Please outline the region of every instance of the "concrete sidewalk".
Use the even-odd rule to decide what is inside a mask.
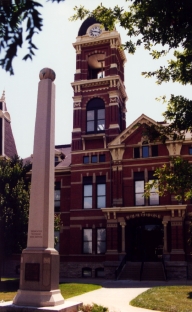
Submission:
[[[95,280],[80,279],[76,280],[68,279],[67,280],[63,280],[63,282],[70,282],[89,283],[98,284],[102,285],[102,288],[97,290],[92,291],[79,296],[74,297],[69,299],[69,301],[81,301],[85,304],[90,304],[95,303],[109,308],[109,312],[147,312],[152,311],[146,309],[133,307],[129,305],[130,301],[143,292],[150,288],[158,286],[185,285],[192,285],[192,281],[172,281],[158,282],[154,282],[140,281],[142,282],[126,280],[118,281],[106,281],[94,279]]]

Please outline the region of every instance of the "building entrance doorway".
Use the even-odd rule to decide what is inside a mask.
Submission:
[[[142,217],[140,218],[136,218],[132,219],[127,222],[126,233],[126,245],[127,259],[130,261],[157,261],[161,260],[163,251],[163,241],[164,233],[163,229],[162,220],[157,218],[147,217]]]

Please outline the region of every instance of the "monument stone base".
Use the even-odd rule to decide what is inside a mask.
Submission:
[[[20,279],[20,286],[14,299],[13,300],[13,304],[17,306],[49,307],[64,304],[64,299],[60,292],[59,285],[59,256],[58,252],[54,249],[30,248],[26,248],[23,252],[21,256]]]
[[[13,303],[18,306],[23,306],[46,307],[44,306],[50,307],[60,305],[64,303],[64,300],[62,295],[61,294],[59,288],[58,290],[46,291],[38,291],[22,290],[18,290],[17,293],[16,297],[13,299]]]
[[[52,307],[39,307],[27,306],[29,307],[23,306],[18,306],[14,305],[10,300],[10,302],[0,303],[0,312],[38,312],[42,311],[43,312],[77,312],[80,308],[82,306],[82,302],[77,302],[67,301],[63,304]]]

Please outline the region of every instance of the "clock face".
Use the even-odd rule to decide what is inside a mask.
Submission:
[[[100,35],[102,31],[101,27],[99,26],[93,26],[89,31],[89,35],[92,37],[96,37]]]

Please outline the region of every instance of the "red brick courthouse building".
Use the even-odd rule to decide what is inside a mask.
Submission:
[[[163,258],[168,278],[181,277],[190,277],[190,250],[187,244],[188,218],[191,206],[178,204],[173,196],[160,197],[152,189],[149,200],[143,197],[145,182],[153,180],[153,173],[155,169],[170,161],[170,156],[181,155],[184,159],[192,160],[192,139],[187,137],[185,141],[167,141],[165,145],[160,142],[149,144],[142,134],[142,124],[152,125],[157,122],[142,114],[136,121],[126,128],[126,106],[127,96],[124,79],[124,66],[126,59],[124,52],[120,47],[121,39],[118,31],[108,31],[104,29],[93,19],[87,19],[80,27],[76,41],[73,45],[76,51],[76,71],[72,85],[74,91],[73,104],[73,120],[72,141],[71,145],[56,146],[56,160],[55,177],[56,181],[55,200],[55,211],[61,214],[62,224],[60,232],[59,247],[61,259],[61,277],[78,277],[85,276],[113,278],[122,259],[126,259],[129,272],[137,271],[136,276],[140,270],[143,260],[145,268],[150,267],[150,272],[154,264]],[[125,276],[130,277],[128,272]]]
[[[120,35],[116,30],[110,31],[103,29],[99,23],[90,18],[83,22],[79,30],[76,41],[73,45],[76,52],[76,70],[72,87],[74,91],[73,102],[73,124],[71,145],[64,145],[56,146],[55,155],[55,212],[61,215],[62,224],[60,228],[58,248],[60,253],[60,277],[94,277],[113,278],[121,273],[120,278],[163,279],[166,273],[168,278],[192,278],[192,273],[190,249],[187,243],[188,235],[189,217],[192,206],[188,204],[178,204],[173,196],[159,197],[152,188],[149,200],[143,196],[145,182],[155,179],[153,175],[155,169],[170,161],[170,157],[179,155],[192,162],[192,141],[190,136],[183,141],[168,141],[164,144],[158,140],[153,144],[149,143],[147,138],[142,137],[142,124],[153,125],[157,122],[142,114],[138,119],[126,128],[126,106],[127,96],[124,78],[124,66],[126,59],[124,51],[120,49],[121,43]]]

